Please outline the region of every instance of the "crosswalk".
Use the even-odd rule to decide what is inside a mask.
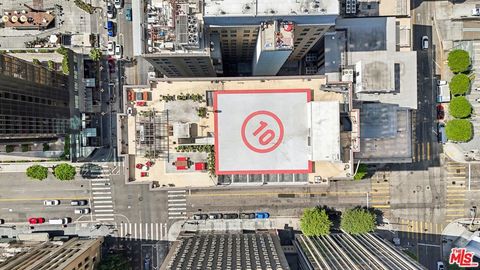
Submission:
[[[370,200],[369,202],[371,207],[379,209],[390,209],[390,184],[389,180],[390,176],[390,172],[387,171],[383,172],[378,171],[373,177],[371,181],[371,185]],[[388,216],[389,212],[384,211],[384,218]]]
[[[114,209],[112,192],[112,188],[110,178],[108,174],[102,174],[95,178],[90,180],[91,182],[92,209],[92,216],[94,220],[99,221],[114,221]]]
[[[150,240],[154,241],[167,240],[168,238],[168,228],[166,223],[122,223],[117,226],[119,233],[119,237],[124,239],[131,240]]]
[[[426,142],[418,143],[418,142],[413,144],[412,155],[413,162],[429,161],[432,159],[431,148],[430,142]]]
[[[185,190],[170,190],[167,192],[168,200],[167,204],[168,206],[168,219],[172,220],[179,219],[187,219],[187,214],[186,216],[187,208],[187,191]]]
[[[411,220],[401,219],[399,232],[400,231],[405,234],[407,238],[412,239],[423,241],[434,241],[437,236],[441,235],[444,228],[444,224],[429,222],[425,221]]]
[[[458,163],[451,161],[447,161],[444,167],[445,167],[447,176],[446,177],[446,196],[447,194],[446,203],[446,215],[445,213],[446,222],[450,222],[456,219],[461,218],[465,216],[466,188],[466,168],[465,164]]]

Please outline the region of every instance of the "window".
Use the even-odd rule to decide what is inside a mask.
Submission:
[[[301,31],[306,32],[310,31],[310,28],[305,28]]]

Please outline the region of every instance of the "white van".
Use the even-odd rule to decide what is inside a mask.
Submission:
[[[60,219],[51,219],[47,222],[50,224],[60,225],[64,224],[68,224],[71,220],[70,218],[62,218]]]

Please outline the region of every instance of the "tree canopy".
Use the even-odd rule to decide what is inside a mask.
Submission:
[[[450,52],[448,56],[448,65],[452,72],[457,73],[465,72],[465,71],[469,70],[471,63],[469,53],[464,50],[457,49]]]
[[[370,232],[374,231],[375,227],[375,215],[371,212],[365,209],[356,208],[354,209],[349,209],[342,213],[341,219],[341,223],[340,225],[341,229],[348,233],[353,234],[358,234]]]
[[[469,120],[461,119],[454,119],[449,121],[446,123],[446,127],[445,129],[447,138],[452,141],[460,142],[464,142],[468,141],[472,138],[473,134],[473,130],[472,125]]]
[[[463,74],[458,74],[454,76],[453,77],[449,84],[450,91],[452,95],[464,95],[469,90],[470,84],[470,79],[467,75]]]
[[[102,51],[98,48],[95,48],[91,49],[89,54],[90,58],[94,61],[99,61],[101,59],[102,55]]]
[[[464,118],[469,117],[472,111],[472,107],[469,101],[463,96],[457,96],[459,97],[454,97],[451,101],[449,105],[449,109],[450,115],[451,115],[456,118]]]
[[[74,179],[75,175],[76,175],[76,171],[75,167],[71,165],[66,163],[63,163],[56,166],[55,166],[54,170],[54,174],[56,178],[63,181],[64,180],[70,180]]]
[[[300,226],[302,231],[304,235],[309,236],[317,236],[326,235],[330,233],[331,225],[332,227],[332,222],[330,221],[325,209],[321,209],[317,207],[315,208],[309,208],[305,209],[300,221]]]
[[[364,179],[368,172],[367,169],[367,165],[365,164],[360,164],[356,173],[354,176],[354,180],[359,180]]]
[[[26,171],[26,174],[29,178],[39,180],[43,180],[47,178],[48,174],[48,168],[45,167],[40,165],[35,165],[28,167]]]

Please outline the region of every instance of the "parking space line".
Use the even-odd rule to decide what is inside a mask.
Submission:
[[[151,223],[150,226],[150,232],[151,240],[154,240],[154,223]]]
[[[137,223],[134,223],[134,239],[137,239]]]
[[[124,229],[123,222],[120,227],[120,237],[123,237],[124,235]]]
[[[132,223],[129,223],[128,226],[129,226],[129,230],[128,235],[129,233],[129,238],[131,238],[132,232]]]
[[[168,238],[168,230],[167,223],[164,223],[165,232],[164,235],[165,238],[161,240],[167,240]]]
[[[142,228],[141,223],[139,223],[139,236],[141,236],[137,239],[143,239]]]
[[[157,223],[155,223],[156,240],[161,240],[159,237],[159,224]]]

